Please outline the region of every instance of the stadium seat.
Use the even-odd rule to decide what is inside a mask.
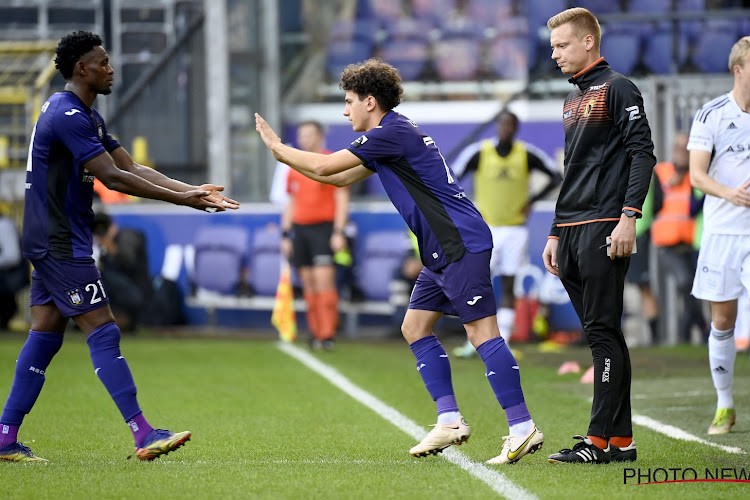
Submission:
[[[280,229],[276,226],[269,226],[256,232],[253,237],[250,249],[249,265],[250,271],[249,282],[256,295],[267,296],[275,296],[279,279],[281,260],[281,236]]]
[[[685,63],[687,59],[688,45],[688,41],[686,36],[682,34],[678,35],[679,39],[677,57],[675,57],[674,48],[674,37],[672,31],[659,31],[645,38],[644,47],[643,61],[647,69],[651,72],[657,74],[668,74],[672,73],[674,69],[679,70]],[[673,64],[677,65],[673,68]]]
[[[430,20],[408,18],[410,19],[402,19],[398,21],[384,25],[385,37],[385,41],[421,41],[426,42],[430,40],[433,28],[433,24]]]
[[[422,72],[429,58],[429,46],[426,41],[410,40],[392,40],[384,43],[381,48],[379,54],[382,59],[398,69],[402,79],[405,81],[410,81],[417,80]]]
[[[375,18],[387,21],[393,21],[402,17],[404,13],[403,10],[403,0],[366,0],[368,3],[368,10]]]
[[[728,72],[728,55],[732,47],[738,38],[736,31],[716,31],[710,30],[702,33],[696,43],[692,56],[692,61],[697,68],[702,72],[707,73],[723,73]]]
[[[456,0],[411,0],[412,13],[415,18],[429,20],[434,22],[451,15],[456,11]]]
[[[492,70],[499,78],[508,79],[524,79],[528,78],[529,69],[534,63],[534,52],[531,47],[531,43],[528,37],[524,35],[507,37],[505,36],[496,37],[491,43],[487,54],[488,58],[489,66]]]
[[[472,19],[478,26],[487,27],[494,27],[498,21],[511,16],[513,9],[513,0],[467,0],[466,5],[466,10],[468,17]]]
[[[601,40],[601,53],[614,70],[626,74],[630,74],[638,63],[640,55],[640,38],[638,34],[622,32],[624,33],[609,33]]]
[[[618,13],[622,12],[622,8],[619,1],[613,0],[578,0],[576,6],[585,8],[592,12],[595,16]]]
[[[434,54],[435,67],[440,78],[446,81],[453,81],[470,80],[476,78],[480,67],[480,41],[478,38],[466,37],[449,37],[442,39],[436,43]]]
[[[373,45],[367,41],[357,40],[349,40],[347,41],[339,41],[329,42],[327,51],[326,70],[330,78],[337,80],[343,69],[350,64],[363,61],[371,57],[373,50]]]
[[[191,279],[194,286],[225,294],[231,294],[236,293],[242,280],[249,248],[249,230],[242,226],[232,225],[210,225],[201,227],[196,232],[194,246],[194,253],[193,274]]]
[[[676,9],[677,12],[701,12],[705,11],[705,0],[677,0],[677,4]]]
[[[399,266],[410,244],[406,231],[389,230],[387,231],[376,231],[368,233],[363,242],[357,255],[357,281],[367,300],[373,300],[388,301],[390,294],[389,286],[395,269]]]
[[[627,11],[634,13],[654,14],[670,12],[672,7],[672,0],[630,0],[627,2]]]

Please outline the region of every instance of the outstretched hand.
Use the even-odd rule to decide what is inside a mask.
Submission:
[[[213,201],[208,198],[210,196],[211,192],[207,190],[196,189],[179,193],[179,204],[191,207],[200,210],[212,213],[218,211],[224,211],[225,209],[222,203]]]
[[[218,204],[225,209],[237,210],[240,206],[239,202],[224,196],[219,192],[224,191],[224,186],[218,186],[211,184],[203,184],[197,189],[209,192],[209,193],[205,198],[209,201]]]
[[[281,160],[280,154],[277,153],[275,146],[280,145],[281,141],[279,137],[258,112],[254,114],[256,121],[256,131],[258,131],[264,143],[272,152],[277,160]]]

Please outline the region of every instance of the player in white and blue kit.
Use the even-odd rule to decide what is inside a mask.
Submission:
[[[728,433],[735,422],[736,416],[732,392],[736,351],[734,332],[739,299],[744,290],[750,290],[750,37],[746,36],[735,43],[730,53],[728,66],[734,77],[733,91],[716,98],[704,105],[694,116],[687,148],[690,152],[690,177],[693,186],[706,194],[704,205],[704,226],[692,294],[696,297],[710,302],[712,319],[710,335],[708,341],[710,369],[717,395],[717,409],[713,420],[707,431],[709,435]]]
[[[81,31],[63,37],[56,50],[55,65],[67,82],[64,91],[54,94],[43,106],[31,138],[27,169],[22,251],[33,265],[31,292],[31,330],[17,360],[14,380],[0,419],[0,461],[43,461],[16,439],[19,428],[41,391],[49,364],[62,345],[66,327],[71,317],[86,336],[95,370],[133,433],[136,456],[141,460],[151,460],[183,445],[190,437],[190,431],[175,433],[161,429],[153,429],[143,415],[136,397],[136,386],[119,346],[120,331],[115,322],[101,278],[92,258],[93,194],[94,177],[98,178],[109,188],[132,195],[167,201],[209,211],[239,208],[237,203],[219,194],[223,188],[209,184],[195,187],[167,177],[150,168],[138,165],[121,145],[109,135],[101,115],[92,106],[98,94],[110,94],[114,72],[98,35]]]
[[[309,177],[324,183],[342,186],[352,184],[377,172],[390,199],[417,238],[424,269],[418,278],[402,326],[402,332],[417,359],[417,369],[437,406],[438,420],[432,431],[409,452],[414,456],[425,456],[438,453],[452,444],[460,444],[470,438],[470,428],[459,411],[452,384],[450,364],[444,348],[432,333],[433,326],[443,314],[458,315],[464,324],[469,338],[485,363],[487,378],[507,416],[510,428],[500,454],[487,462],[495,464],[513,463],[542,447],[544,437],[532,420],[525,402],[517,363],[499,333],[495,316],[496,308],[489,267],[492,243],[490,230],[446,163],[435,142],[412,121],[393,110],[400,102],[403,89],[396,68],[376,59],[348,66],[341,75],[340,87],[346,92],[344,114],[352,123],[353,130],[364,132],[349,148],[327,155],[304,152],[285,145],[260,115],[256,114],[256,127],[265,143],[277,159]]]

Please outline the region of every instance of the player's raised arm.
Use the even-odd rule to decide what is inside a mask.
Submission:
[[[263,141],[273,154],[275,158],[307,176],[325,183],[333,183],[306,175],[310,173],[320,177],[325,177],[340,173],[361,165],[362,161],[358,157],[347,150],[341,150],[328,155],[303,151],[284,144],[266,121],[259,114],[255,112],[256,124],[256,129],[260,134]]]

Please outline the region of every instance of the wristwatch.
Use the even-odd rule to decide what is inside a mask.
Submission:
[[[628,209],[623,209],[622,212],[625,215],[630,218],[635,217],[637,217],[638,213],[634,210]]]

